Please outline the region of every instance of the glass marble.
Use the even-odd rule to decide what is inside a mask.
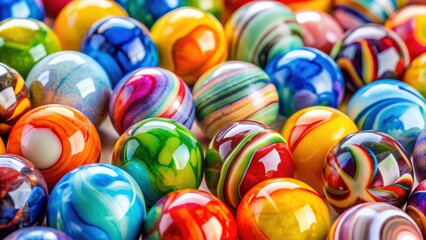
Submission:
[[[211,141],[206,151],[205,166],[205,178],[206,184],[209,190],[232,208],[236,210],[243,196],[253,187],[257,184],[265,180],[273,178],[286,177],[290,178],[294,177],[293,159],[289,148],[283,137],[268,126],[263,124],[251,121],[241,121],[231,123],[219,131]]]
[[[413,161],[414,173],[415,171],[416,178],[418,182],[422,181],[426,179],[426,131],[424,128],[418,136],[414,144],[414,147],[412,155]]]
[[[190,130],[195,118],[195,107],[191,91],[181,78],[168,70],[157,67],[148,67],[139,69],[125,76],[114,90],[110,101],[109,114],[116,131],[121,134],[134,124],[142,120],[153,117],[158,117],[172,119],[182,124]]]
[[[73,108],[62,105],[51,104],[38,107],[31,110],[22,116],[14,126],[8,138],[7,152],[24,157],[33,163],[40,171],[44,177],[49,188],[51,190],[61,177],[73,169],[85,164],[99,162],[101,147],[100,139],[96,129],[89,119],[80,112]]]
[[[216,17],[219,20],[221,20],[223,16],[223,10],[224,12],[223,0],[189,0],[189,6],[194,7],[209,13]]]
[[[31,18],[43,21],[45,16],[45,12],[43,4],[40,0],[0,0],[0,21],[9,18]]]
[[[6,153],[6,148],[3,140],[2,139],[1,137],[0,140],[0,154]]]
[[[31,227],[22,229],[14,232],[6,237],[4,240],[72,240],[72,238],[71,238],[64,233],[58,230],[52,228],[39,226],[40,227]]]
[[[185,189],[172,192],[160,199],[149,211],[144,226],[144,239],[192,239],[203,240],[211,239],[232,240],[237,239],[237,231],[235,221],[231,212],[224,203],[209,193],[203,191],[192,189]]]
[[[71,51],[62,51],[50,55],[44,58],[33,67],[26,80],[26,83],[29,88],[32,106],[36,107],[47,104],[63,104],[75,108],[84,114],[98,127],[108,115],[108,108],[111,92],[111,86],[109,78],[105,71],[95,60],[83,53]]]
[[[390,240],[388,239],[398,240],[413,239],[411,240],[423,239],[420,231],[412,219],[400,209],[387,203],[370,202],[357,205],[344,212],[333,224],[328,235],[328,240],[357,240],[361,239],[366,240]]]
[[[405,211],[414,221],[420,229],[421,233],[422,233],[423,237],[426,237],[426,181],[422,180],[419,184],[413,191],[409,197]]]
[[[184,7],[168,13],[158,20],[153,26],[151,30],[153,39],[158,48],[160,57],[160,66],[174,72],[178,75],[190,86],[205,72],[212,67],[225,61],[227,56],[227,44],[224,30],[219,21],[211,15],[203,11],[190,7]]]
[[[407,48],[402,40],[393,32],[377,24],[367,24],[347,32],[343,38],[334,46],[331,55],[335,60],[341,69],[346,82],[346,87],[350,92],[354,92],[363,86],[371,82],[381,79],[401,79],[405,69],[410,62],[410,59]]]
[[[115,145],[112,155],[112,163],[120,167],[130,174],[136,181],[139,185],[145,197],[147,206],[151,207],[162,197],[171,192],[181,189],[196,189],[200,186],[203,176],[203,172],[204,158],[201,146],[193,134],[185,127],[181,124],[173,120],[161,118],[151,118],[139,122],[135,124],[120,136]]]
[[[388,135],[377,131],[368,130],[354,133],[347,136],[334,145],[330,150],[325,159],[323,170],[323,181],[325,196],[332,207],[338,212],[342,212],[360,203],[367,202],[385,202],[400,207],[404,205],[413,187],[413,168],[410,160],[410,156],[397,141]]]
[[[157,48],[152,40],[149,32],[144,26],[134,19],[127,17],[107,17],[96,22],[89,30],[86,34],[82,43],[81,51],[96,60],[105,70],[110,78],[112,87],[116,85],[124,75],[141,67],[158,66],[159,61]]]
[[[404,78],[403,76],[403,81],[413,87],[418,91],[420,92],[422,96],[426,98],[426,51],[425,53],[420,55],[412,61],[408,68],[405,71]]]
[[[239,60],[249,62],[257,65],[263,69],[269,61],[285,52],[285,51],[303,46],[302,32],[302,28],[297,22],[293,12],[286,6],[278,2],[269,1],[265,2],[261,1],[256,1],[247,4],[237,10],[226,23],[225,30],[228,39],[229,59],[234,60]]]
[[[0,56],[1,62],[15,69],[25,79],[28,73],[34,65],[47,55],[61,50],[61,45],[57,36],[47,25],[40,21],[33,19],[10,18],[0,22]]]
[[[268,75],[260,68],[252,64],[240,61],[229,61],[216,66],[211,69],[207,72],[198,80],[193,89],[193,94],[196,110],[196,118],[200,127],[209,139],[213,138],[215,134],[229,123],[242,120],[253,120],[270,126],[275,120],[278,114],[278,94]]]
[[[0,135],[4,136],[8,134],[18,119],[31,108],[30,103],[29,93],[24,80],[18,72],[4,64],[0,63]]]
[[[327,54],[330,54],[333,46],[343,37],[344,32],[342,28],[338,22],[330,15],[326,12],[315,10],[300,10],[295,12],[295,16],[297,21],[302,28],[304,46],[308,47],[312,47],[320,50]]]
[[[332,58],[320,51],[312,48],[298,48],[300,49],[289,50],[282,55],[272,60],[265,68],[266,73],[270,76],[272,82],[275,86],[279,95],[279,100],[280,106],[279,110],[281,114],[288,117],[297,111],[304,108],[312,106],[329,106],[335,108],[339,106],[342,101],[345,91],[345,86],[343,76],[339,68]]]
[[[2,240],[5,236],[18,229],[42,224],[44,219],[48,197],[48,192],[46,183],[39,171],[34,166],[34,164],[21,157],[9,154],[1,154],[0,157],[0,237]]]
[[[55,20],[54,25],[54,30],[59,38],[64,50],[72,50],[76,51],[80,50],[80,47],[85,34],[95,22],[105,17],[112,16],[128,16],[125,10],[118,4],[113,1],[97,0],[73,0],[63,8]]]
[[[271,239],[325,239],[330,227],[330,216],[326,204],[318,193],[308,185],[300,181],[289,178],[277,178],[264,181],[258,184],[249,191],[242,200],[237,212],[236,219],[239,239],[243,240],[254,239],[264,240]]]
[[[49,17],[51,17],[55,18],[59,13],[66,5],[75,0],[41,0],[43,1],[46,13]]]
[[[388,134],[397,140],[405,149],[410,154],[412,153],[415,141],[421,132],[426,126],[426,101],[420,93],[406,83],[395,80],[381,80],[369,84],[360,89],[353,95],[348,103],[346,110],[346,114],[355,122],[360,130],[377,130]]]
[[[51,192],[46,213],[48,226],[62,231],[74,239],[122,239],[135,240],[139,238],[146,215],[146,209],[143,195],[137,184],[129,174],[117,167],[108,164],[90,164],[77,168],[70,172],[62,178]]]

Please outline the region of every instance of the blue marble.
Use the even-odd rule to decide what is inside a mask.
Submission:
[[[426,125],[426,101],[420,93],[412,87],[405,83],[397,80],[379,80],[361,87],[350,99],[346,109],[346,113],[357,125],[360,130],[377,130],[386,133],[394,138],[404,147],[407,152],[411,154],[416,140]]]
[[[100,65],[104,67],[110,78],[113,89],[115,86],[125,74],[142,67],[158,66],[159,62],[159,57],[157,49],[146,28],[137,21],[128,17],[108,17],[100,20],[93,25],[87,33],[82,43],[81,51],[95,59]]]
[[[413,161],[413,168],[414,166],[417,181],[420,182],[426,179],[426,129],[424,129],[419,135],[416,140],[414,146],[413,155],[412,153]]]
[[[45,17],[45,11],[44,6],[41,0],[0,0],[0,21],[11,17],[18,18],[31,18],[43,21]]]
[[[31,70],[26,80],[27,86],[30,92],[31,102],[32,108],[47,104],[63,104],[75,108],[84,114],[98,127],[106,117],[108,113],[108,109],[109,101],[112,89],[108,75],[100,65],[90,57],[83,53],[71,51],[63,51],[51,54],[39,61]]]
[[[318,50],[311,48],[300,48],[285,52],[284,54],[272,60],[265,68],[273,83],[277,89],[279,96],[280,107],[279,109],[281,114],[288,117],[297,111],[304,108],[312,106],[327,106],[337,108],[343,99],[345,87],[343,76],[340,70],[334,60],[324,53]]]
[[[88,164],[80,167],[65,175],[57,184],[53,189],[49,198],[47,213],[47,226],[58,229],[64,232],[74,239],[85,239],[89,240],[96,239],[138,239],[146,216],[146,210],[144,198],[138,185],[135,181],[129,174],[117,167],[105,164]]]
[[[64,233],[58,230],[51,228],[47,227],[43,227],[39,226],[41,227],[31,227],[22,229],[14,232],[6,237],[4,240],[72,240],[72,238],[71,238]]]

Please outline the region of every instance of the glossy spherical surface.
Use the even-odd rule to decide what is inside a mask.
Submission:
[[[413,159],[413,166],[415,171],[416,178],[418,182],[422,181],[426,179],[426,131],[424,128],[418,136],[414,144],[414,147],[412,155]]]
[[[31,227],[18,230],[7,236],[4,240],[73,240],[69,236],[62,232],[58,230],[52,228],[39,226],[37,227]]]
[[[76,51],[80,50],[81,43],[85,34],[95,22],[105,17],[112,16],[127,16],[127,14],[123,8],[113,1],[95,0],[75,0],[72,1],[64,7],[55,20],[54,25],[54,29],[62,44],[63,49]]]
[[[47,25],[40,21],[33,19],[10,18],[0,22],[0,61],[5,64],[15,69],[22,77],[26,78],[27,74],[36,63],[46,56],[50,54],[61,50],[61,45],[56,35]]]
[[[408,200],[406,208],[406,212],[414,221],[420,229],[423,235],[423,237],[426,237],[426,181],[421,181],[411,194]]]
[[[212,67],[226,60],[227,54],[227,45],[224,31],[222,26],[218,20],[209,14],[197,9],[190,7],[184,7],[168,13],[158,20],[151,29],[154,41],[158,48],[160,56],[160,66],[174,72],[178,75],[189,85],[193,85],[198,78],[205,72]]]
[[[286,178],[278,178],[264,181],[251,189],[241,201],[236,217],[239,239],[243,240],[248,239],[280,239],[284,237],[290,239],[325,239],[330,227],[330,216],[326,204],[318,193],[304,183],[294,179]]]
[[[51,17],[56,17],[63,8],[69,3],[75,0],[42,0],[44,4],[45,10],[47,15]]]
[[[35,168],[33,164],[25,159],[14,155],[6,154],[1,154],[0,159],[0,238],[3,238],[10,233],[18,229],[42,224],[44,219],[48,197],[48,192],[45,181],[39,171]]]
[[[173,73],[165,69],[154,67],[148,68],[141,68],[125,76],[114,90],[110,102],[110,117],[117,132],[120,134],[127,130],[132,125],[142,120],[153,117],[158,117],[172,119],[184,125],[190,130],[194,120],[195,114],[194,102],[190,90],[180,77]]]
[[[397,240],[403,240],[408,239],[413,240],[422,239],[421,232],[410,217],[400,209],[389,204],[385,203],[364,203],[353,207],[344,212],[334,223],[331,228],[327,240],[357,240],[361,239],[366,240],[386,240],[390,239]]]
[[[82,53],[70,51],[63,51],[49,55],[36,64],[27,77],[26,82],[30,92],[32,106],[35,107],[47,104],[63,104],[77,109],[87,116],[96,126],[100,125],[107,115],[109,102],[111,93],[111,86],[110,81],[105,71],[98,63],[88,56]]]
[[[331,148],[325,160],[323,171],[323,177],[324,191],[327,199],[330,204],[337,212],[341,212],[357,204],[365,202],[385,202],[400,207],[404,205],[413,187],[413,168],[409,156],[398,142],[388,135],[377,131],[370,130],[368,131],[361,131],[348,135]]]
[[[0,63],[0,128],[0,135],[5,135],[10,132],[13,126],[20,117],[30,109],[30,100],[28,90],[23,79],[20,74],[13,69],[4,64]]]
[[[278,114],[278,94],[268,75],[261,69],[253,64],[237,61],[229,61],[212,68],[199,79],[193,89],[193,95],[196,108],[196,118],[201,128],[208,138],[212,138],[217,132],[228,124],[232,122],[243,120],[253,120],[270,126],[275,120]]]
[[[293,156],[295,167],[295,178],[304,182],[316,190],[319,194],[323,195],[322,178],[322,169],[325,158],[330,148],[341,139],[349,134],[358,130],[354,122],[343,113],[338,110],[328,107],[317,106],[303,109],[295,113],[286,121],[282,130],[282,135],[287,141]]]
[[[295,14],[297,22],[301,25],[302,29],[303,36],[304,46],[316,48],[328,54],[330,53],[334,44],[338,42],[343,36],[343,30],[339,23],[330,15],[327,13],[322,11],[308,10],[298,10]]]
[[[49,199],[47,211],[47,226],[55,228],[64,232],[74,239],[125,239],[134,240],[138,239],[141,231],[142,225],[146,215],[146,210],[144,198],[137,184],[129,174],[117,167],[105,164],[89,164],[78,168],[65,175],[58,183],[52,191]]]
[[[249,121],[240,121],[231,123],[218,132],[209,144],[206,154],[205,177],[207,185],[210,191],[226,203],[232,208],[236,209],[244,195],[253,187],[257,184],[265,180],[273,178],[286,177],[290,178],[294,177],[294,169],[292,156],[287,144],[283,137],[269,127],[260,123]]]
[[[343,98],[345,90],[344,80],[341,71],[333,60],[326,54],[318,50],[311,48],[298,48],[300,49],[289,50],[282,55],[274,59],[266,66],[265,71],[267,72],[276,88],[279,95],[280,107],[280,113],[285,116],[290,116],[295,112],[301,109],[312,106],[327,106],[337,108],[340,104]]]
[[[6,152],[22,156],[34,163],[43,175],[49,188],[53,188],[55,184],[60,178],[73,169],[82,165],[99,161],[101,149],[100,139],[96,129],[89,119],[80,112],[70,107],[62,105],[45,105],[36,108],[28,112],[20,118],[13,128],[9,136]]]
[[[395,33],[377,24],[367,24],[352,30],[346,33],[344,38],[337,43],[334,47],[331,54],[341,69],[346,82],[346,86],[349,91],[354,92],[361,87],[373,81],[381,79],[401,79],[405,69],[410,62],[408,51],[404,43]]]
[[[405,82],[413,87],[422,94],[422,96],[426,98],[426,53],[422,54],[413,60],[408,68],[406,69],[403,80]]]
[[[45,16],[45,12],[43,4],[40,0],[0,0],[0,21],[5,19],[14,17],[17,18],[31,18],[43,21]]]
[[[88,31],[82,43],[81,52],[85,53],[100,63],[107,73],[110,78],[112,86],[113,87],[118,83],[123,76],[131,71],[141,67],[158,66],[158,52],[156,47],[150,36],[149,32],[144,26],[134,19],[127,17],[108,17],[97,21]]]
[[[400,142],[407,152],[411,154],[413,150],[414,144],[416,139],[426,125],[426,102],[419,92],[403,82],[395,80],[381,80],[367,85],[356,92],[351,98],[347,106],[346,111],[347,115],[357,124],[360,130],[377,130],[388,134]]]
[[[186,190],[179,190],[168,194],[159,200],[149,211],[144,226],[144,231],[143,236],[147,239],[195,239],[204,240],[211,239],[232,240],[237,239],[237,231],[235,221],[231,212],[224,203],[209,193],[203,191],[192,189]]]
[[[278,56],[287,50],[297,48],[303,46],[302,33],[300,25],[296,22],[296,18],[291,10],[281,3],[270,1],[265,2],[261,1],[257,1],[247,4],[237,10],[226,23],[225,29],[228,39],[229,59],[234,60],[239,60],[253,63],[263,68],[272,59]]]
[[[426,52],[426,31],[423,29],[426,29],[426,5],[411,5],[413,6],[408,6],[402,9],[397,12],[386,22],[385,27],[393,31],[398,34],[405,43],[407,47],[410,54],[410,58],[413,60],[421,54]]]
[[[189,188],[196,189],[200,186],[203,175],[203,167],[204,163],[203,154],[201,146],[193,134],[184,126],[172,120],[161,118],[151,118],[139,122],[135,124],[120,136],[113,150],[112,163],[120,167],[129,173],[136,181],[139,185],[146,199],[147,206],[153,206],[157,200],[169,193],[176,190]]]

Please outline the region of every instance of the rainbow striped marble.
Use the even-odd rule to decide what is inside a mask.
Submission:
[[[226,203],[232,208],[237,209],[242,197],[253,187],[262,181],[273,178],[286,177],[290,178],[294,177],[293,159],[287,143],[281,135],[265,125],[260,123],[249,121],[241,121],[231,123],[218,132],[209,145],[206,154],[205,175],[206,183],[210,191]]]
[[[200,186],[203,176],[203,172],[204,158],[201,146],[193,134],[185,127],[176,121],[162,118],[149,118],[135,124],[122,134],[117,141],[113,150],[112,163],[120,167],[129,173],[136,181],[139,185],[146,199],[147,206],[152,206],[162,197],[171,192],[181,189],[196,189]]]
[[[71,238],[64,233],[58,230],[52,228],[39,226],[37,227],[32,227],[26,228],[16,231],[4,238],[4,240],[72,240],[72,238]]]
[[[195,107],[191,91],[180,77],[173,73],[165,69],[153,67],[139,69],[125,76],[120,82],[114,90],[110,102],[109,113],[113,124],[118,133],[121,134],[132,125],[142,120],[153,117],[158,117],[172,119],[182,124],[190,130],[193,123],[195,115]]]
[[[4,135],[8,134],[18,119],[30,109],[30,102],[29,93],[24,80],[18,72],[4,64],[0,63],[0,135]]]
[[[306,184],[300,181],[289,178],[277,178],[263,181],[251,189],[242,200],[237,212],[236,219],[239,239],[244,240],[295,239],[308,240],[313,239],[325,239],[330,227],[330,215],[326,204],[319,194]]]
[[[329,106],[335,108],[339,106],[343,98],[345,90],[344,80],[340,70],[334,61],[326,54],[313,48],[298,48],[300,49],[289,50],[282,55],[274,59],[267,65],[265,69],[277,89],[279,95],[280,107],[279,109],[281,114],[288,117],[297,111],[304,108],[312,106]]]
[[[80,112],[70,107],[52,104],[53,105],[45,105],[31,110],[21,117],[15,125],[9,135],[7,147],[7,152],[24,157],[32,162],[40,171],[44,177],[49,188],[52,189],[57,182],[67,173],[73,169],[85,164],[98,162],[100,157],[101,149],[101,142],[97,130],[90,120]]]
[[[208,138],[213,138],[216,133],[228,124],[236,121],[245,120],[253,120],[270,126],[275,120],[278,114],[278,94],[268,75],[260,68],[252,64],[239,61],[230,61],[219,65],[211,69],[207,72],[198,80],[193,89],[193,94],[196,111],[196,118],[201,128]]]
[[[366,203],[360,204],[351,208],[346,211],[335,221],[330,230],[327,240],[390,240],[418,240],[423,239],[420,230],[409,216],[400,209],[389,204],[383,203],[375,203]]]
[[[406,208],[406,212],[414,221],[420,229],[423,235],[423,237],[426,237],[426,181],[424,180],[419,183],[419,184],[414,190],[411,194],[408,200]]]
[[[423,129],[422,131],[417,138],[415,143],[414,146],[413,155],[412,153],[413,161],[413,165],[415,172],[416,178],[418,182],[422,181],[426,179],[426,129]]]
[[[146,210],[144,198],[137,184],[129,174],[117,167],[105,164],[90,164],[77,168],[70,172],[62,178],[51,192],[49,199],[47,211],[47,224],[48,226],[62,231],[74,239],[120,239],[137,240],[139,238],[146,215]]]
[[[406,83],[395,80],[380,80],[365,86],[357,91],[351,98],[347,106],[346,111],[347,115],[353,120],[361,130],[377,130],[388,134],[400,142],[407,152],[411,154],[413,150],[415,141],[421,132],[426,126],[426,101],[420,93]]]
[[[373,81],[380,79],[401,79],[405,69],[410,62],[409,54],[405,44],[398,35],[382,26],[375,24],[367,24],[347,32],[343,38],[334,46],[331,55],[335,60],[342,71],[344,77],[346,82],[346,86],[349,91],[354,92],[361,87]]]
[[[367,23],[373,23],[382,24],[395,12],[400,8],[406,5],[407,0],[335,0],[335,4],[333,13],[335,17],[343,27],[343,28],[347,30],[352,29],[358,27]]]
[[[149,211],[144,226],[144,239],[150,240],[163,239],[183,239],[206,240],[210,239],[231,240],[237,239],[237,231],[235,221],[231,212],[224,203],[209,193],[203,191],[192,189],[185,189],[172,192],[160,199]]]
[[[404,76],[403,81],[413,87],[422,94],[422,96],[426,98],[426,53],[422,54],[413,60],[410,65],[406,70]]]
[[[385,202],[400,207],[404,205],[413,187],[413,168],[409,156],[398,142],[388,135],[377,131],[370,130],[366,131],[361,131],[348,135],[332,147],[325,159],[323,170],[323,180],[325,196],[332,207],[338,212],[342,212],[351,207],[364,202]]]
[[[302,31],[301,27],[297,22],[295,17],[291,10],[286,6],[278,2],[268,1],[256,1],[247,4],[238,9],[230,18],[226,24],[225,29],[228,39],[229,59],[250,62],[264,68],[269,61],[288,50],[303,46]]]

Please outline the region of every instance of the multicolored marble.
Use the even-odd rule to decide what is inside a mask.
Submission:
[[[426,53],[426,33],[424,30],[426,27],[426,5],[412,5],[401,9],[389,18],[385,23],[385,27],[393,31],[398,34],[405,43],[408,49],[410,56],[412,60],[414,59],[423,53]]]
[[[370,202],[357,205],[344,212],[333,224],[328,235],[328,240],[357,240],[361,239],[366,240],[386,240],[391,239],[396,240],[413,239],[411,240],[423,239],[420,231],[412,219],[400,209],[387,203]]]
[[[322,170],[325,158],[330,148],[336,144],[341,139],[351,133],[358,131],[357,127],[353,121],[343,113],[336,109],[322,106],[315,106],[300,110],[291,116],[284,124],[281,134],[287,141],[293,156],[295,168],[295,178],[304,182],[316,190],[319,194],[323,195],[322,174]]]
[[[367,85],[357,91],[351,98],[347,106],[346,111],[347,115],[356,123],[359,129],[364,130],[376,130],[388,134],[397,140],[405,149],[410,154],[412,153],[416,139],[426,126],[426,101],[420,93],[406,83],[395,80],[381,80]]]
[[[161,118],[151,118],[139,122],[135,124],[120,136],[115,145],[113,150],[112,163],[120,167],[129,173],[136,181],[139,185],[145,197],[147,206],[151,207],[162,197],[171,192],[182,189],[196,189],[200,186],[203,176],[203,172],[204,158],[201,146],[193,134],[185,127],[181,124],[173,120]]]
[[[285,51],[303,46],[302,33],[301,27],[297,22],[293,12],[286,6],[278,2],[269,1],[265,2],[261,1],[256,1],[247,4],[238,9],[227,22],[225,26],[225,31],[228,38],[229,59],[234,60],[239,60],[253,63],[264,68],[269,61],[285,52]]]
[[[29,93],[24,80],[18,72],[4,64],[0,63],[0,135],[4,136],[8,134],[18,119],[31,108],[30,103]]]
[[[335,0],[333,13],[336,19],[337,19],[344,29],[349,30],[363,25],[367,23],[371,23],[382,24],[393,14],[400,8],[407,4],[407,0]]]
[[[3,140],[2,139],[1,137],[0,140],[0,154],[6,153],[6,148]]]
[[[21,117],[15,125],[9,135],[7,147],[7,152],[24,157],[33,163],[40,171],[44,177],[49,188],[52,189],[57,182],[68,172],[82,165],[92,163],[99,162],[101,150],[101,142],[97,130],[90,120],[80,112],[73,108],[62,105],[51,104],[38,107],[31,110]]]
[[[203,191],[192,189],[185,189],[172,192],[160,199],[149,211],[144,226],[144,231],[143,235],[144,239],[190,239],[205,240],[210,239],[233,240],[237,239],[237,230],[234,218],[231,212],[224,203],[209,193]]]
[[[43,21],[45,16],[45,12],[43,4],[40,0],[0,0],[0,21],[9,18],[30,18],[39,20]]]
[[[268,126],[257,122],[249,121],[237,121],[229,124],[219,131],[212,140],[209,145],[206,152],[205,167],[205,178],[206,184],[209,190],[232,208],[236,210],[243,196],[253,187],[257,184],[265,180],[273,178],[286,177],[290,178],[294,177],[294,168],[292,155],[288,146],[283,137]]]
[[[116,85],[125,74],[142,67],[158,66],[159,59],[157,49],[151,38],[149,31],[141,24],[137,21],[129,17],[107,17],[98,21],[90,28],[82,42],[81,51],[96,60],[105,70],[110,78],[112,87]]]
[[[84,114],[98,127],[108,114],[108,105],[111,93],[111,84],[108,76],[102,67],[90,57],[83,53],[71,51],[62,51],[50,55],[44,58],[33,67],[26,80],[30,93],[32,107],[36,107],[47,104],[63,104],[75,108]]]
[[[180,77],[168,70],[156,67],[148,67],[139,69],[125,76],[114,90],[110,101],[109,114],[116,131],[121,134],[134,124],[142,120],[153,117],[158,117],[172,119],[182,124],[190,130],[195,117],[195,107],[190,90]]]
[[[31,162],[21,157],[9,154],[1,154],[0,157],[0,238],[3,238],[7,235],[18,229],[42,224],[45,215],[48,197],[48,192],[45,181],[40,173]]]
[[[257,239],[261,240],[286,238],[289,239],[325,239],[330,227],[330,215],[326,204],[318,193],[308,185],[300,181],[289,178],[277,178],[267,180],[260,183],[251,189],[242,200],[237,212],[236,219],[239,239]]]
[[[41,0],[43,1],[46,13],[49,17],[51,17],[55,18],[64,7],[69,3],[75,0]]]
[[[405,69],[410,62],[410,59],[407,48],[398,35],[380,25],[374,24],[367,24],[354,29],[346,33],[344,37],[334,46],[331,55],[335,60],[342,71],[346,82],[346,87],[350,92],[354,92],[364,85],[379,79],[401,79]]]
[[[253,120],[270,126],[275,120],[278,114],[278,94],[268,75],[260,68],[252,64],[240,61],[229,61],[214,67],[207,72],[198,80],[193,89],[193,95],[196,108],[196,118],[200,127],[209,139],[213,138],[216,133],[228,124],[236,121],[245,120]]]
[[[46,213],[48,226],[62,231],[74,239],[124,239],[135,240],[139,238],[146,215],[146,209],[143,195],[137,184],[129,174],[117,167],[108,164],[88,164],[75,169],[63,177],[51,192]]]
[[[414,147],[412,155],[413,159],[413,165],[416,178],[418,182],[422,181],[426,179],[426,131],[424,128],[418,136],[414,144]]]
[[[367,130],[354,133],[347,136],[334,145],[330,150],[325,159],[323,170],[323,181],[325,196],[332,207],[338,212],[342,212],[360,203],[367,202],[385,202],[400,207],[404,205],[412,189],[414,180],[413,173],[413,167],[411,163],[410,156],[397,141],[388,135],[377,131]]]
[[[288,117],[297,111],[304,108],[312,106],[327,106],[337,108],[342,101],[345,91],[345,85],[342,73],[334,60],[324,53],[316,49],[310,48],[297,48],[299,49],[290,50],[269,62],[265,69],[276,88],[279,95],[280,106],[279,110],[281,114]]]
[[[409,197],[408,200],[405,211],[414,221],[420,229],[423,236],[424,237],[426,237],[426,185],[426,181],[422,180],[419,184],[414,190]]]
[[[194,7],[209,13],[216,17],[218,20],[222,20],[223,16],[224,8],[224,4],[223,0],[189,0],[189,6]]]
[[[64,7],[56,18],[54,24],[54,30],[59,38],[64,50],[70,50],[79,51],[85,34],[95,22],[105,17],[112,16],[128,16],[125,10],[118,4],[113,1],[83,0],[76,0],[72,1]]]
[[[160,66],[174,72],[184,80],[188,85],[192,86],[202,74],[216,65],[225,61],[227,56],[227,44],[224,30],[219,21],[211,15],[192,7],[184,7],[171,12],[165,15],[154,24],[151,30],[153,39],[158,48],[160,56]]]
[[[425,53],[420,55],[412,61],[408,68],[405,71],[404,78],[403,76],[403,81],[415,88],[416,90],[420,92],[423,97],[426,98],[426,51]]]
[[[295,16],[297,21],[302,28],[302,34],[303,38],[304,46],[308,47],[312,47],[320,50],[327,54],[330,54],[333,47],[343,36],[344,31],[338,22],[330,15],[326,12],[315,10],[300,10],[295,12]]]
[[[57,36],[47,25],[40,21],[33,19],[10,18],[0,22],[0,56],[1,62],[13,68],[25,79],[28,73],[34,65],[47,55],[61,50],[61,45]]]
[[[62,232],[58,230],[52,228],[40,226],[36,227],[31,227],[22,229],[14,232],[6,237],[4,240],[73,240],[69,236]]]

